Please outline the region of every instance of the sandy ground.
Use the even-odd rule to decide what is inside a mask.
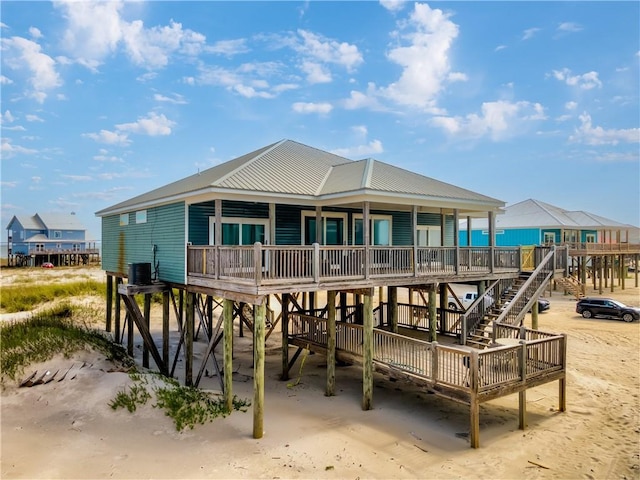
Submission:
[[[545,479],[549,478],[640,479],[640,323],[582,318],[574,313],[575,299],[553,292],[551,309],[539,316],[540,330],[568,333],[568,411],[558,412],[558,382],[537,387],[527,392],[528,429],[518,430],[518,398],[515,394],[480,406],[480,450],[468,448],[469,413],[466,407],[421,391],[416,387],[376,376],[372,411],[361,410],[361,370],[355,366],[337,368],[337,395],[324,397],[325,365],[322,355],[310,355],[293,367],[290,382],[280,381],[280,342],[278,333],[267,340],[264,435],[259,441],[252,438],[253,409],[178,433],[169,418],[149,404],[132,414],[123,410],[113,411],[107,404],[131,381],[126,373],[108,371],[113,367],[96,353],[83,352],[70,359],[56,358],[45,364],[32,366],[26,373],[72,369],[66,379],[26,389],[9,384],[1,395],[1,478],[38,478],[75,479],[104,478],[136,479],[245,478],[421,478]],[[234,393],[241,398],[253,400],[251,337],[235,338]],[[640,305],[640,291],[629,278],[626,289],[603,293],[631,304]],[[217,377],[204,377],[200,387],[219,390]],[[140,344],[136,341],[136,361],[141,361]],[[13,281],[3,271],[3,286]]]

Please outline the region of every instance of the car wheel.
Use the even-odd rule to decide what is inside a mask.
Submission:
[[[591,318],[592,316],[592,312],[589,310],[584,310],[582,313],[583,318]]]
[[[626,322],[632,322],[634,319],[632,314],[630,313],[625,313],[624,315],[623,313],[622,320],[624,320]]]
[[[452,310],[457,310],[457,305],[454,303],[449,303],[448,306],[449,309]]]

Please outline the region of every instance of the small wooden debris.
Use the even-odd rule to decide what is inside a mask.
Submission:
[[[29,387],[33,385],[32,379],[36,376],[37,372],[37,370],[36,370],[28,377],[22,381],[19,385],[19,387]]]
[[[544,465],[540,464],[530,460],[528,460],[528,462],[538,467],[545,469],[549,469],[551,468]]]

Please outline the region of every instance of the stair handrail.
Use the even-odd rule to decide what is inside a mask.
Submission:
[[[482,320],[486,314],[487,311],[499,300],[501,292],[498,286],[502,284],[502,280],[497,280],[489,286],[481,296],[479,293],[476,299],[460,317],[462,330],[461,335],[461,344],[465,346],[470,331],[473,331]],[[468,321],[469,317],[474,319],[473,324],[469,325]],[[487,301],[489,297],[493,301]]]
[[[534,271],[527,280],[520,288],[509,304],[505,306],[500,314],[492,323],[492,340],[495,344],[496,337],[497,325],[504,324],[514,326],[522,321],[525,315],[537,300],[538,296],[543,292],[548,282],[554,275],[555,256],[556,252],[553,247],[542,260]]]

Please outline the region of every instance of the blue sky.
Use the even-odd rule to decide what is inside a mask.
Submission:
[[[13,215],[30,215],[42,211],[76,212],[94,238],[99,239],[100,223],[95,211],[285,138],[356,159],[370,157],[511,203],[533,198],[570,210],[583,210],[636,226],[640,224],[640,2],[632,2],[222,2],[47,2],[1,1],[1,165],[3,230]]]

